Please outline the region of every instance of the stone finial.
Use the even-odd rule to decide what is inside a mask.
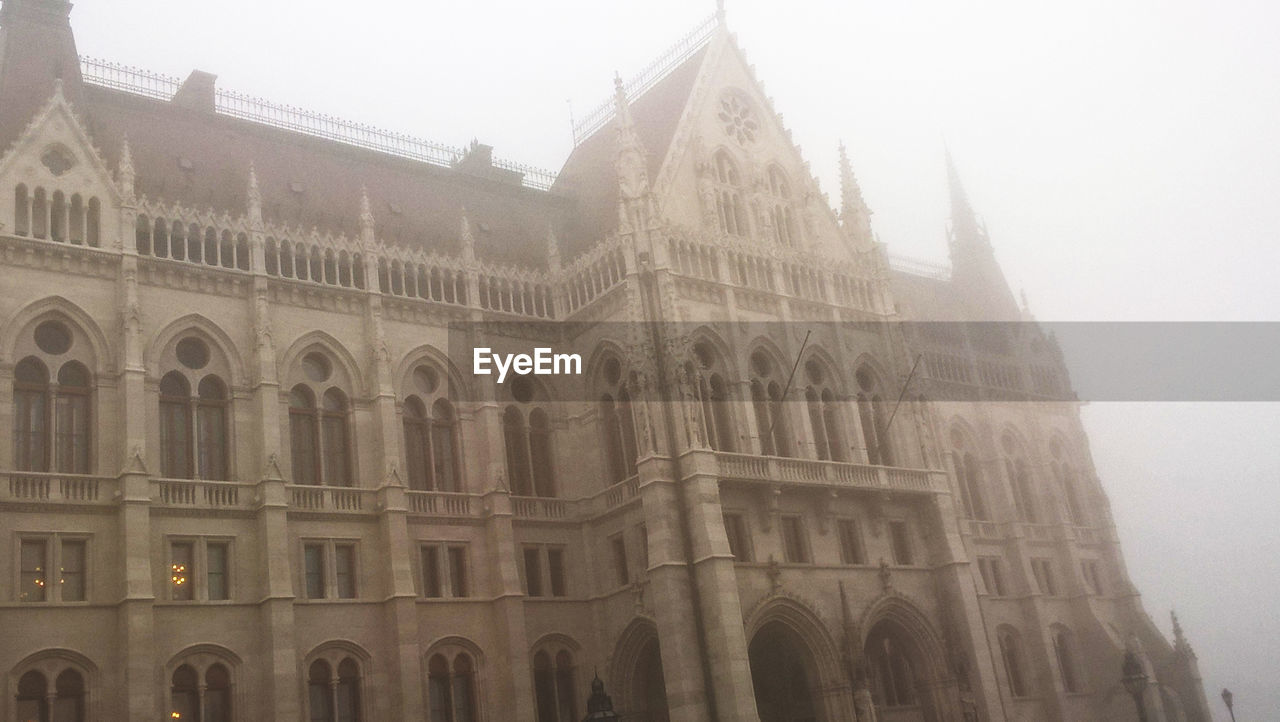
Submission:
[[[841,204],[840,217],[844,231],[851,240],[860,247],[870,246],[873,242],[870,221],[871,212],[864,200],[858,183],[852,170],[845,145],[839,143],[839,159],[841,186]]]
[[[131,150],[126,134],[122,140],[120,156],[117,172],[117,180],[119,188],[126,202],[131,202],[135,200],[135,183],[136,179]]]
[[[250,223],[255,226],[261,226],[263,222],[262,213],[262,199],[255,168],[251,160],[249,170],[247,198],[248,216]]]
[[[1171,610],[1171,618],[1174,637],[1174,651],[1189,657],[1194,657],[1195,654],[1185,636],[1184,631],[1177,616],[1176,611]]]

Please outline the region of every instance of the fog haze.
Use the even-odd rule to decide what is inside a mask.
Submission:
[[[832,202],[838,202],[837,143],[844,140],[878,234],[894,254],[945,261],[947,202],[942,154],[945,139],[1015,291],[1025,288],[1032,312],[1041,320],[1280,320],[1280,55],[1280,6],[1273,2],[955,2],[797,3],[729,0],[728,22]],[[350,2],[81,0],[71,15],[81,53],[183,77],[195,67],[219,75],[219,86],[457,146],[477,138],[503,157],[556,170],[570,151],[570,113],[581,115],[610,96],[614,70],[629,78],[714,9],[710,1],[397,3],[380,0]],[[1199,659],[1212,709],[1226,720],[1218,691],[1232,688],[1239,720],[1271,719],[1279,708],[1280,617],[1274,610],[1280,579],[1280,403],[1094,403],[1083,410],[1099,474],[1110,495],[1130,572],[1157,624],[1169,632],[1168,609],[1176,607]]]

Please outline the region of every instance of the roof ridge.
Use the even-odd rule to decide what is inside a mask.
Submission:
[[[633,100],[654,86],[687,59],[707,44],[722,21],[722,15],[717,11],[702,21],[622,86],[626,99]],[[614,94],[595,107],[582,118],[572,123],[573,143],[575,148],[614,118],[615,104]]]
[[[215,113],[221,115],[442,167],[454,168],[469,152],[463,147],[451,146],[380,128],[260,98],[246,93],[215,88]],[[183,84],[178,77],[87,56],[79,56],[84,83],[163,101],[171,101]],[[495,157],[492,161],[494,167],[520,174],[522,186],[548,191],[557,179],[554,172]]]

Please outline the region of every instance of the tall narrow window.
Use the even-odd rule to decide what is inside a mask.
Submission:
[[[555,496],[552,461],[549,419],[543,409],[533,409],[529,416],[529,436],[530,458],[534,488],[534,493],[538,496],[550,497]]]
[[[351,486],[352,482],[348,451],[349,443],[347,420],[347,401],[342,392],[336,389],[329,389],[324,395],[322,408],[320,415],[322,436],[321,441],[323,452],[323,469],[325,481],[328,485]]]
[[[361,694],[361,680],[358,666],[355,661],[350,658],[345,658],[338,664],[338,684],[336,692],[337,712],[337,722],[360,722]]]
[[[198,397],[196,411],[196,432],[199,479],[224,480],[229,478],[228,470],[227,417],[228,394],[225,386],[217,376],[209,375],[200,381],[198,388]]]
[[[290,395],[289,417],[291,436],[292,463],[294,482],[300,484],[319,484],[319,448],[317,434],[317,422],[318,416],[312,393],[307,387],[301,385],[294,387]]]
[[[194,563],[194,544],[190,542],[172,542],[170,546],[170,577],[171,599],[175,600],[188,601],[194,599],[195,574]]]
[[[206,577],[208,599],[217,601],[229,599],[228,572],[228,543],[207,543],[206,548]]]
[[[866,564],[867,560],[860,530],[856,521],[852,519],[840,519],[837,523],[837,527],[840,544],[842,562],[847,565]]]
[[[85,686],[83,676],[77,671],[73,669],[66,669],[58,675],[55,681],[55,695],[51,718],[55,722],[82,722],[85,718]],[[213,720],[210,722],[226,722],[222,720]]]
[[[22,471],[49,471],[49,417],[48,400],[50,391],[48,373],[44,364],[35,358],[29,357],[21,361],[15,369],[14,394],[14,464],[16,469]]]
[[[86,597],[86,543],[82,540],[62,540],[60,554],[60,577],[61,597],[62,601],[84,601]]]
[[[43,674],[33,670],[24,674],[18,681],[15,711],[18,719],[24,722],[28,720],[43,722],[49,719],[48,700],[48,682]]]
[[[1001,655],[1006,674],[1006,681],[1012,697],[1023,697],[1027,695],[1027,691],[1024,681],[1021,663],[1021,651],[1019,641],[1012,631],[1004,630],[999,633],[998,638]]]
[[[1040,522],[1032,488],[1027,459],[1020,443],[1011,434],[1007,433],[1002,436],[1002,447],[1004,454],[1004,461],[1014,501],[1015,512],[1021,521],[1035,523]]]
[[[452,683],[453,719],[449,722],[475,722],[475,705],[474,674],[473,666],[470,656],[464,653],[458,655],[454,661]]]
[[[433,465],[431,457],[431,443],[428,420],[426,410],[419,398],[414,395],[405,400],[403,415],[403,427],[409,487],[415,490],[432,490],[431,470]]]
[[[567,650],[562,650],[556,654],[556,693],[559,712],[558,722],[578,722],[576,707],[577,693],[575,687],[575,669],[572,656]]]
[[[747,215],[741,192],[742,180],[737,165],[726,151],[719,151],[714,158],[714,178],[718,187],[715,192],[715,209],[721,232],[729,235],[744,236],[750,235]]]
[[[335,578],[338,598],[345,599],[354,599],[357,595],[357,576],[356,551],[353,545],[335,545],[335,567],[336,571]]]
[[[527,496],[532,495],[532,482],[528,458],[527,433],[523,418],[519,410],[514,406],[509,406],[503,414],[504,437],[508,471],[512,493],[516,495]]]
[[[527,547],[523,550],[526,592],[528,596],[534,597],[543,596],[543,590],[539,548],[535,547]]]
[[[15,190],[14,216],[15,220],[14,226],[16,234],[20,236],[27,236],[30,232],[30,212],[28,194],[28,190],[25,185],[19,184]]]
[[[306,597],[310,599],[323,599],[326,595],[326,578],[324,545],[317,543],[309,543],[304,546],[304,577]]]
[[[174,672],[171,678],[171,709],[170,718],[177,720],[201,720],[201,713],[199,682],[197,672],[190,666],[185,664],[178,667]]]
[[[330,665],[325,660],[316,660],[310,667],[308,677],[308,696],[310,716],[310,722],[334,722],[334,706],[330,682],[332,673]]]
[[[435,545],[424,545],[420,547],[421,553],[421,571],[423,587],[423,596],[430,598],[438,598],[443,596],[439,548]]]
[[[449,578],[451,589],[452,597],[467,597],[469,593],[465,546],[450,546],[446,548],[449,568]]]
[[[432,405],[431,438],[433,482],[438,490],[456,492],[461,490],[461,479],[458,449],[459,448],[457,422],[452,405],[446,399],[439,399]]]
[[[723,513],[723,519],[730,550],[737,562],[748,562],[752,561],[751,547],[747,529],[745,517],[739,513]]]
[[[894,464],[894,457],[888,425],[888,415],[880,393],[881,387],[876,375],[865,365],[856,372],[855,377],[858,386],[857,403],[860,420],[869,463],[890,466]]]
[[[20,542],[20,584],[18,597],[19,601],[30,602],[42,602],[48,598],[48,563],[47,559],[48,549],[46,540],[25,539]]]
[[[161,456],[161,475],[167,478],[190,478],[192,474],[190,458],[191,434],[190,397],[190,389],[187,381],[183,375],[176,371],[165,374],[160,383],[160,410],[161,432],[160,442]]]
[[[89,473],[89,455],[90,421],[89,416],[90,378],[87,369],[78,362],[71,361],[64,364],[58,374],[59,387],[55,402],[57,465],[57,471],[84,474]]]
[[[888,522],[890,534],[891,551],[895,565],[912,565],[914,560],[906,521],[897,520]]]
[[[206,688],[204,695],[204,715],[201,722],[232,722],[231,680],[229,671],[224,665],[215,663],[208,668],[205,673]]]
[[[1081,691],[1076,674],[1069,635],[1067,631],[1060,629],[1053,634],[1053,644],[1060,675],[1061,682],[1065,691],[1069,693],[1076,693]]]
[[[555,675],[550,656],[544,651],[539,651],[534,658],[534,686],[537,717],[537,722],[559,722],[559,716],[556,697]]]
[[[630,583],[630,577],[625,540],[622,534],[618,534],[610,538],[610,547],[612,552],[617,584],[620,586],[624,586]]]
[[[810,563],[807,541],[804,532],[802,519],[798,516],[783,516],[781,520],[781,526],[783,546],[783,555],[786,562],[793,563]]]
[[[878,636],[871,651],[872,661],[873,689],[876,703],[885,707],[895,707],[913,705],[917,703],[914,685],[914,677],[908,660],[892,635]]]
[[[563,549],[557,548],[547,548],[548,569],[552,596],[559,597],[567,596],[567,583]]]
[[[757,351],[751,355],[750,366],[753,377],[751,383],[752,402],[763,455],[793,456],[791,431],[787,411],[784,407],[783,386],[785,379],[769,355],[762,351]]]

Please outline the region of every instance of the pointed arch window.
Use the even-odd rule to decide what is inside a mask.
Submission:
[[[981,469],[969,441],[958,428],[951,433],[952,460],[960,491],[961,499],[965,514],[969,519],[989,520],[988,509],[984,499]]]
[[[909,660],[892,635],[885,635],[877,639],[871,651],[871,667],[874,699],[877,705],[888,707],[910,706],[917,704],[914,675]]]
[[[697,400],[701,407],[702,422],[705,426],[707,443],[716,451],[735,452],[735,429],[733,421],[728,385],[725,380],[722,358],[706,340],[694,344],[693,351],[696,365],[691,362],[686,365],[686,372],[696,385]]]
[[[855,377],[859,390],[857,397],[857,406],[869,463],[888,466],[894,465],[895,456],[888,427],[888,412],[882,396],[882,390],[875,374],[865,365],[856,372]]]
[[[1064,500],[1068,523],[1079,526],[1087,525],[1088,522],[1080,494],[1079,478],[1072,464],[1067,460],[1063,445],[1060,441],[1055,439],[1051,447],[1051,451],[1053,458],[1052,467]]]
[[[1053,645],[1061,682],[1064,689],[1067,693],[1076,693],[1082,691],[1076,671],[1074,660],[1074,652],[1070,633],[1065,629],[1054,630],[1053,639]]]
[[[750,235],[747,215],[743,198],[742,185],[742,177],[737,164],[727,151],[721,150],[714,155],[714,168],[716,184],[716,212],[721,232],[730,235],[746,237]]]
[[[830,373],[817,359],[810,359],[805,366],[805,371],[809,384],[805,391],[806,405],[814,441],[817,458],[823,460],[846,461],[848,457],[848,443],[844,433],[837,395],[830,385]]]
[[[750,383],[753,410],[762,454],[789,457],[794,456],[788,414],[783,402],[782,392],[783,384],[778,367],[770,356],[763,351],[755,351],[750,360],[752,376]]]
[[[551,497],[556,495],[551,422],[545,409],[530,403],[534,393],[522,376],[514,385],[512,394],[517,402],[507,406],[503,414],[503,426],[507,468],[512,493],[519,496]]]
[[[1028,694],[1024,679],[1024,671],[1022,667],[1022,652],[1019,637],[1011,630],[1005,629],[998,632],[998,641],[1003,665],[1005,669],[1007,686],[1012,697],[1024,697]]]
[[[308,722],[360,722],[363,718],[362,693],[362,675],[359,663],[350,656],[339,659],[315,659],[308,668]]]
[[[768,171],[768,186],[769,190],[768,209],[769,218],[775,241],[784,246],[793,246],[797,244],[798,235],[793,208],[792,194],[786,176],[778,166],[772,164]]]
[[[417,395],[407,398],[404,407],[404,428],[409,486],[413,490],[460,491],[459,448],[456,417],[452,405],[445,399],[437,399],[428,412],[424,403]]]
[[[350,405],[347,395],[333,381],[335,373],[332,363],[324,353],[313,351],[303,356],[298,369],[303,380],[292,387],[289,397],[289,415],[293,483],[338,486],[353,486],[354,473],[349,423]]]
[[[1002,438],[1001,444],[1004,455],[1004,462],[1013,497],[1015,513],[1019,520],[1030,523],[1039,523],[1040,520],[1031,483],[1029,465],[1021,444],[1007,431]]]
[[[459,652],[453,659],[451,664],[445,654],[434,654],[428,664],[429,722],[476,722],[475,674],[471,656],[464,652]]]
[[[90,407],[91,385],[89,371],[79,361],[67,361],[60,366],[55,384],[50,384],[48,367],[37,357],[28,357],[19,362],[14,371],[14,464],[18,470],[44,472],[52,471],[86,474],[90,469]]]
[[[608,460],[611,483],[617,483],[635,475],[638,454],[634,419],[629,390],[623,376],[621,363],[613,357],[604,360],[601,383],[605,390],[599,400],[605,449]]]

